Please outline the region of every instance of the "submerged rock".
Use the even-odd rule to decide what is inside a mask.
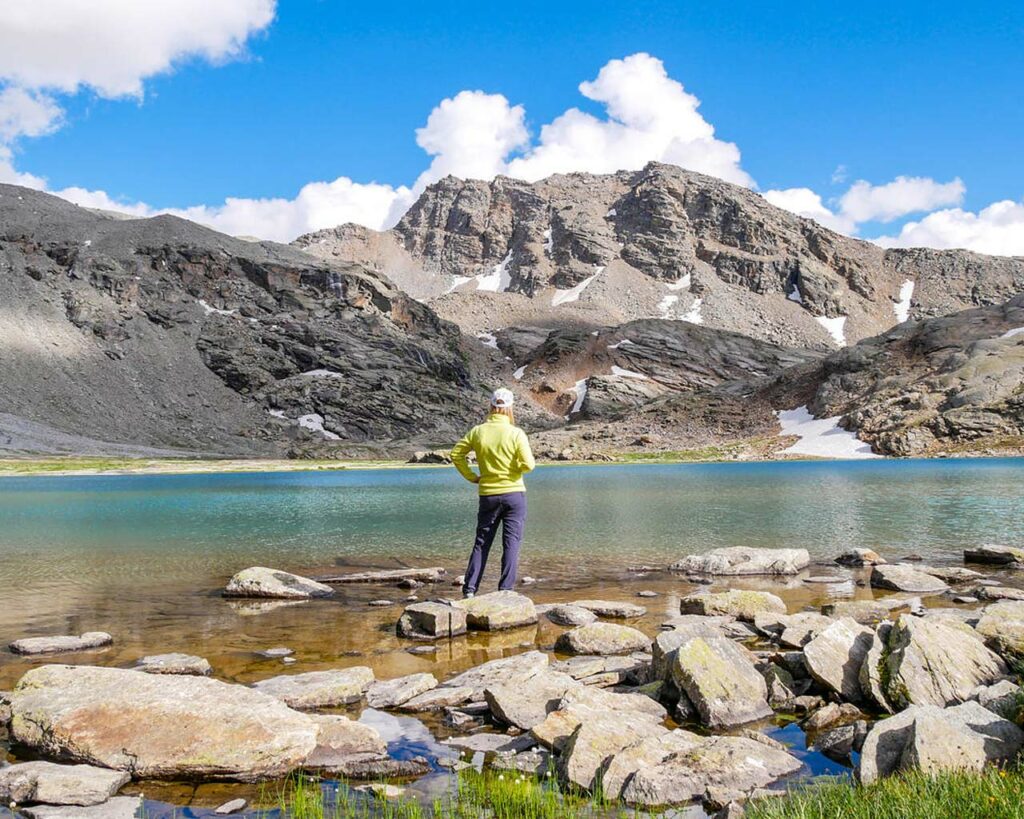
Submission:
[[[725,547],[702,554],[688,556],[670,566],[670,571],[686,573],[720,575],[795,575],[810,564],[809,552],[805,549],[775,549],[748,547]]]
[[[859,701],[862,697],[860,682],[860,670],[872,643],[873,631],[850,618],[843,618],[832,623],[804,646],[804,657],[809,672],[815,680],[848,701]]]
[[[874,567],[871,574],[870,582],[873,587],[920,594],[940,594],[948,590],[948,585],[937,578],[911,567],[900,564],[887,564]]]
[[[197,656],[180,653],[170,653],[168,654],[145,656],[138,661],[134,669],[140,671],[153,674],[168,674],[206,676],[212,674],[212,667],[206,659]]]
[[[240,811],[246,808],[248,804],[247,800],[243,798],[237,798],[224,803],[217,807],[213,812],[217,815],[229,815]]]
[[[291,599],[306,599],[331,596],[335,593],[331,587],[308,578],[282,571],[264,567],[250,567],[235,574],[228,582],[223,593],[227,597]]]
[[[434,602],[413,603],[406,607],[397,624],[397,632],[399,636],[413,639],[434,640],[442,638],[458,636],[467,632],[467,618],[465,610],[455,606]]]
[[[619,601],[595,600],[584,600],[574,601],[571,605],[589,610],[599,617],[624,619],[641,617],[647,613],[646,608],[632,603]]]
[[[0,768],[0,802],[6,804],[10,802],[25,803],[40,802],[53,805],[68,805],[87,806],[105,802],[131,779],[127,772],[86,765],[60,765],[44,761],[31,761]]]
[[[419,583],[431,583],[440,582],[446,573],[444,567],[427,567],[425,568],[409,568],[389,570],[380,570],[360,572],[322,578],[322,583],[341,584],[382,583],[392,583],[404,581],[413,581]]]
[[[767,701],[767,685],[762,675],[758,672],[748,651],[727,638],[719,636],[704,637],[695,635],[678,647],[671,669],[672,680],[699,712],[702,723],[712,728],[728,728],[771,716],[773,712]]]
[[[513,591],[499,591],[457,601],[452,604],[466,611],[468,628],[490,631],[506,629],[536,623],[538,618],[533,602],[530,598]]]
[[[373,708],[389,709],[401,705],[418,696],[437,687],[439,681],[430,673],[418,673],[384,681],[377,681],[371,684],[366,693],[367,704]]]
[[[14,654],[33,655],[78,651],[103,647],[114,643],[111,635],[105,632],[88,632],[78,636],[64,635],[60,636],[29,638],[20,639],[11,643],[9,647]]]
[[[555,646],[557,652],[572,654],[601,655],[615,655],[650,649],[651,640],[639,630],[626,626],[608,623],[595,622],[566,632],[559,636]]]
[[[682,598],[680,602],[680,610],[682,614],[712,615],[728,615],[744,621],[753,622],[756,615],[760,613],[771,613],[784,614],[788,611],[783,600],[776,596],[767,592],[747,590],[731,590],[726,592],[716,593],[695,593]]]
[[[320,727],[308,716],[294,711],[276,699],[249,688],[202,677],[142,674],[132,670],[83,666],[48,665],[30,670],[22,678],[12,696],[12,733],[19,742],[42,754],[127,771],[139,778],[201,777],[205,778],[253,780],[283,776],[300,767],[316,746]]]
[[[303,710],[338,706],[359,702],[375,679],[372,669],[362,666],[355,667],[337,670],[317,671],[291,675],[281,675],[254,683],[252,688],[262,693],[275,697],[293,708]]]

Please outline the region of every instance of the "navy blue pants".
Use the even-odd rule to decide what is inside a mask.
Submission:
[[[517,576],[519,551],[527,515],[526,492],[515,492],[504,494],[480,497],[476,535],[463,586],[463,593],[477,593],[489,554],[500,524],[502,528],[502,541],[503,549],[499,590],[510,590],[514,588]]]

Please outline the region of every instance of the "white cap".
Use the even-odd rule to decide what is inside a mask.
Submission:
[[[505,408],[513,406],[514,402],[514,395],[511,390],[504,388],[500,388],[495,390],[492,396],[491,403],[492,407],[497,408]]]

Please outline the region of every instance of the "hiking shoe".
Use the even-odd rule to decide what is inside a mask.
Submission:
[[[475,597],[475,593],[473,592],[464,592],[463,595],[463,599],[470,599]]]

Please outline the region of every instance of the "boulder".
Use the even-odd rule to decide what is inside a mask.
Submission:
[[[29,638],[20,639],[11,643],[9,647],[14,654],[33,655],[78,651],[102,647],[112,644],[113,640],[110,634],[103,632],[88,632],[78,636],[64,635],[60,636]]]
[[[578,726],[583,722],[604,714],[614,714],[640,722],[660,726],[667,715],[665,708],[647,695],[618,693],[587,686],[581,686],[567,690],[556,710],[550,712],[544,720],[533,727],[529,733],[546,748],[559,751]]]
[[[256,780],[283,776],[298,768],[315,748],[320,728],[310,717],[292,710],[276,699],[246,687],[202,677],[142,674],[128,669],[49,665],[29,670],[18,683],[12,698],[12,732],[17,741],[41,754],[130,772],[137,778],[196,778]]]
[[[893,708],[889,703],[883,687],[883,669],[882,664],[888,652],[888,638],[891,630],[892,624],[886,621],[878,625],[871,638],[871,642],[860,669],[859,678],[862,696],[866,701],[875,705],[884,713],[893,713]]]
[[[859,600],[837,601],[823,605],[822,610],[823,615],[839,618],[848,617],[862,624],[873,625],[887,619],[894,607],[903,607],[902,601],[881,600]]]
[[[1024,693],[1019,685],[1008,680],[1004,680],[990,686],[984,686],[977,690],[977,699],[980,705],[996,714],[1012,721],[1016,721],[1017,716],[1021,709],[1022,697]]]
[[[820,632],[834,622],[833,618],[814,612],[798,612],[791,615],[765,612],[755,615],[754,626],[759,632],[786,647],[800,648]]]
[[[622,792],[628,782],[637,771],[660,763],[673,754],[689,751],[701,744],[703,738],[696,734],[680,729],[661,734],[656,734],[627,747],[615,755],[603,765],[601,772],[602,793],[607,799],[616,800],[621,798]]]
[[[640,652],[624,656],[608,655],[604,656],[588,655],[575,656],[552,664],[550,669],[564,673],[587,685],[598,685],[605,687],[612,685],[645,683],[651,679],[651,666],[650,655]]]
[[[903,708],[909,705],[929,705],[944,706],[964,702],[978,686],[994,683],[1007,674],[1006,664],[983,644],[982,640],[967,626],[953,625],[944,620],[901,616],[893,626],[888,639],[887,652],[882,662],[881,675],[885,697],[894,708]]]
[[[912,567],[902,564],[886,564],[875,566],[872,570],[870,582],[873,587],[920,594],[940,594],[948,590],[948,585],[937,578]]]
[[[303,767],[309,769],[333,769],[354,755],[367,755],[380,756],[386,754],[387,746],[377,730],[370,726],[352,720],[342,715],[329,715],[313,714],[309,716],[319,728],[316,747],[304,762]]]
[[[693,636],[725,636],[720,626],[732,622],[732,618],[718,617],[703,617],[687,615],[674,619],[688,621],[671,630],[659,633],[651,644],[652,660],[651,678],[655,680],[665,680],[670,678],[671,666],[678,648]]]
[[[412,639],[433,640],[458,636],[467,633],[467,617],[464,609],[438,602],[421,602],[407,606],[398,621],[396,628],[398,636]]]
[[[123,771],[113,770],[87,765],[60,765],[44,761],[31,761],[0,768],[0,802],[6,804],[10,802],[25,803],[41,802],[53,805],[70,805],[87,806],[105,802],[130,780],[130,775]]]
[[[268,598],[300,600],[334,595],[334,591],[331,587],[308,578],[282,571],[264,567],[250,567],[235,574],[228,582],[224,591],[224,596],[240,598]]]
[[[1024,548],[991,544],[985,544],[964,550],[964,562],[1000,565],[1012,563],[1024,563]]]
[[[726,592],[714,593],[695,593],[682,598],[680,602],[680,610],[682,614],[712,615],[728,615],[740,620],[752,622],[758,613],[768,613],[785,614],[787,610],[784,602],[777,596],[767,592],[747,590],[731,590]]]
[[[555,651],[565,654],[617,655],[650,649],[651,640],[639,630],[627,626],[596,622],[562,633],[555,644]]]
[[[974,597],[980,600],[987,601],[1001,601],[1005,600],[1024,601],[1024,590],[1012,587],[994,586],[984,586],[980,585],[971,591]]]
[[[674,682],[696,709],[703,724],[713,728],[727,728],[768,717],[773,713],[767,702],[767,688],[765,680],[757,670],[748,651],[725,637],[717,636],[694,636],[679,646],[670,670]]]
[[[849,761],[854,748],[855,737],[858,729],[857,724],[849,724],[830,728],[816,734],[814,738],[814,747],[827,757],[844,763]]]
[[[370,685],[374,682],[374,673],[369,667],[357,666],[344,669],[308,672],[292,675],[281,675],[254,683],[251,688],[276,698],[293,708],[304,710],[333,707],[355,703],[362,699]]]
[[[538,617],[532,600],[514,591],[497,591],[467,599],[455,601],[453,605],[465,610],[469,628],[478,630],[493,631],[527,625],[537,622]]]
[[[517,753],[531,749],[537,743],[532,737],[525,735],[512,737],[505,734],[487,732],[444,739],[442,743],[461,750],[484,753]]]
[[[556,710],[567,691],[583,684],[567,674],[546,669],[523,682],[488,687],[484,692],[485,698],[495,718],[505,724],[527,731],[545,720],[549,712]]]
[[[490,661],[470,669],[442,683],[442,688],[470,688],[474,693],[473,700],[483,700],[484,690],[495,685],[506,684],[512,685],[523,682],[549,666],[549,658],[547,654],[537,651],[529,651],[522,654]]]
[[[599,617],[624,619],[642,617],[648,611],[642,606],[627,602],[588,599],[584,600],[574,601],[571,605],[589,610]]]
[[[596,712],[587,715],[573,731],[562,747],[557,764],[557,769],[560,779],[564,784],[589,791],[593,789],[598,779],[598,775],[606,761],[624,749],[645,739],[666,734],[668,730],[658,723],[635,719],[630,712]]]
[[[142,796],[124,797],[114,797],[100,804],[85,807],[71,806],[40,805],[19,808],[20,812],[28,819],[136,819],[140,814],[143,808]]]
[[[180,653],[170,653],[166,654],[145,656],[136,663],[134,670],[155,674],[167,674],[205,676],[212,674],[212,667],[206,659],[197,656]]]
[[[874,631],[850,618],[842,618],[832,623],[804,646],[804,657],[809,673],[815,680],[847,701],[859,701],[863,698],[860,683],[860,669],[871,645]]]
[[[483,693],[472,687],[464,686],[441,686],[412,698],[396,707],[399,711],[415,713],[439,711],[473,701],[479,696]]]
[[[1024,601],[1002,601],[986,606],[983,610],[976,627],[977,633],[983,637],[987,643],[1002,655],[1016,659],[1024,658]]]
[[[916,566],[917,570],[940,579],[949,584],[955,584],[966,583],[972,581],[976,581],[985,577],[981,573],[962,567],[946,567]]]
[[[767,701],[773,709],[791,708],[795,695],[795,689],[796,685],[792,675],[788,670],[774,663],[770,663],[760,671],[765,680],[767,688]]]
[[[626,785],[621,796],[628,805],[648,807],[683,805],[712,791],[721,799],[731,795],[741,797],[800,770],[803,764],[789,753],[747,737],[714,736],[705,740],[694,749],[673,755],[661,763],[638,770]]]
[[[735,576],[742,575],[792,575],[798,573],[810,564],[809,552],[805,549],[774,549],[751,547],[727,547],[713,550],[704,554],[690,555],[670,565],[670,571],[686,573]]]
[[[389,680],[373,682],[367,690],[366,695],[367,704],[373,708],[384,709],[393,708],[404,704],[410,700],[437,687],[438,682],[432,674],[426,673],[417,673]]]
[[[546,612],[546,616],[555,624],[565,626],[581,626],[590,624],[597,620],[597,615],[588,609],[575,605],[567,604],[553,607]]]
[[[978,733],[944,719],[940,709],[926,706],[916,716],[910,728],[908,739],[901,756],[899,766],[903,770],[917,769],[929,774],[952,770],[965,770],[980,771],[986,763],[986,756],[983,737]]]
[[[888,562],[876,552],[867,548],[857,548],[855,547],[847,550],[835,558],[835,562],[840,565],[851,567],[855,567],[872,566]]]

